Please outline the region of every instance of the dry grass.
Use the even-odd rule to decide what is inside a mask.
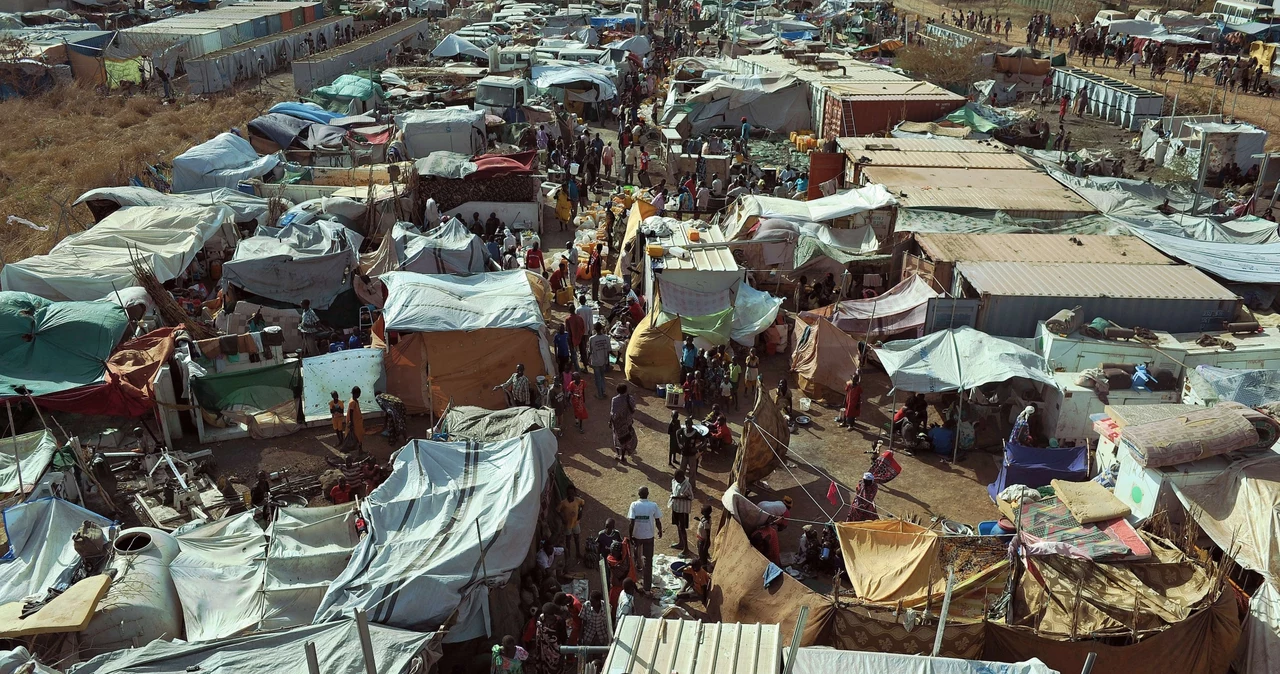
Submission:
[[[2,260],[14,260],[49,251],[59,237],[79,229],[77,222],[88,225],[93,219],[85,207],[76,208],[73,219],[59,227],[61,212],[58,202],[70,203],[90,188],[127,184],[131,177],[144,175],[147,165],[167,161],[189,148],[233,127],[240,127],[263,111],[271,102],[254,91],[200,101],[183,101],[165,106],[155,97],[104,96],[82,87],[67,84],[39,97],[0,102],[0,198],[0,227],[6,228],[0,242]],[[51,228],[46,232],[38,232],[25,227],[5,225],[3,219],[12,214]]]

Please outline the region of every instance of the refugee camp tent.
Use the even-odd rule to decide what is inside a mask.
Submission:
[[[819,223],[772,218],[762,220],[742,234],[744,239],[759,244],[741,247],[745,265],[752,269],[785,272],[793,279],[798,275],[807,275],[811,278],[819,278],[828,273],[839,275],[845,270],[848,263],[860,259],[870,259],[875,256],[879,243],[872,227],[868,225],[847,229],[836,229]]]
[[[105,372],[96,380],[84,385],[35,397],[33,401],[38,407],[84,415],[102,415],[122,417],[140,417],[152,412],[157,404],[155,385],[163,366],[167,363],[175,348],[175,328],[160,328],[119,345],[105,361]]]
[[[41,430],[5,438],[6,450],[0,453],[0,495],[15,495],[21,492],[25,496],[24,488],[28,490],[39,481],[53,460],[54,454],[58,447],[57,440],[49,430]]]
[[[163,283],[178,277],[190,264],[199,250],[234,217],[231,209],[222,206],[180,207],[140,206],[116,211],[88,230],[71,234],[55,245],[49,253],[6,264],[0,271],[0,284],[5,290],[26,292],[55,301],[74,300],[92,301],[106,297],[119,289],[135,285],[130,256],[140,256],[148,262],[157,280]]]
[[[603,46],[610,49],[625,50],[642,57],[652,52],[652,47],[648,37],[643,35],[637,35],[624,39],[608,43]]]
[[[359,266],[359,249],[364,237],[354,231],[329,219],[307,224],[292,223],[272,233],[256,235],[240,242],[232,259],[223,264],[223,277],[226,282],[259,296],[296,305],[309,298],[314,309],[327,309],[337,296],[351,288],[352,274]]]
[[[891,672],[903,674],[1061,674],[1034,658],[1023,662],[1013,663],[911,655],[845,650],[817,647],[805,647],[797,650],[792,674],[859,674],[877,672]]]
[[[189,149],[173,159],[172,187],[175,192],[185,192],[197,190],[206,190],[220,187],[235,188],[240,181],[263,176],[275,168],[282,159],[277,155],[259,156],[248,141],[233,133],[222,133],[212,139]]]
[[[900,390],[923,393],[974,389],[987,383],[1000,382],[1019,377],[1057,388],[1056,381],[1049,372],[1042,357],[1011,342],[963,326],[950,330],[937,332],[918,339],[889,342],[876,348],[876,353],[895,387]]]
[[[449,58],[461,55],[479,59],[488,59],[486,52],[469,41],[455,34],[450,34],[443,38],[436,47],[432,49],[431,55],[438,58]]]
[[[799,316],[817,316],[828,319],[839,329],[867,341],[878,341],[891,336],[914,332],[917,337],[924,326],[929,299],[943,296],[920,277],[913,274],[879,296],[868,299],[850,299],[803,313]]]
[[[267,224],[270,199],[255,196],[238,190],[223,188],[179,194],[164,193],[147,187],[129,185],[93,189],[81,195],[72,205],[86,204],[98,222],[119,208],[135,206],[195,207],[225,206],[234,212],[234,222],[226,222],[220,231],[209,239],[214,243],[223,242],[223,248],[232,248],[240,238],[234,223],[255,223],[259,225]]]
[[[364,609],[373,623],[433,630],[457,610],[457,622],[450,627],[445,641],[458,642],[488,635],[491,622],[511,618],[493,614],[489,606],[490,586],[519,581],[511,574],[529,558],[537,528],[542,495],[555,459],[557,443],[553,431],[540,430],[512,439],[480,444],[413,440],[395,454],[391,475],[365,500],[369,533],[357,544],[346,570],[329,586],[315,620],[328,621],[356,609]]]
[[[706,133],[713,127],[739,124],[742,117],[746,117],[753,127],[764,127],[778,134],[811,127],[812,121],[808,97],[808,86],[792,75],[767,74],[758,76],[740,75],[722,75],[696,87],[691,91],[685,102],[694,106],[687,115],[694,135]]]
[[[73,547],[72,536],[86,520],[101,527],[110,526],[111,520],[66,501],[55,498],[45,498],[18,504],[3,511],[3,520],[10,550],[0,561],[0,604],[20,601],[31,595],[43,596],[47,590],[63,582],[69,582],[71,573],[82,561]]]
[[[1021,485],[1033,488],[1048,486],[1054,480],[1076,482],[1088,479],[1089,458],[1087,445],[1058,448],[1041,448],[1006,442],[999,472],[995,481],[988,485],[988,493],[994,502],[1000,493],[1011,485]]]
[[[554,65],[532,67],[532,77],[534,85],[540,89],[562,88],[566,90],[565,96],[571,101],[592,102],[611,100],[617,93],[617,87],[614,80],[617,75],[613,66],[585,65],[568,66]]]
[[[747,238],[752,227],[762,220],[780,219],[798,223],[820,223],[896,206],[897,200],[881,184],[871,184],[866,186],[807,201],[803,201],[759,195],[744,195],[737,200],[724,219],[726,238],[740,240]]]
[[[413,225],[406,223],[396,223],[389,234],[384,236],[377,250],[361,255],[360,269],[363,274],[375,277],[390,271],[406,271],[424,274],[480,273],[487,270],[488,254],[480,237],[472,233],[456,218],[451,219],[423,234]]]
[[[130,674],[141,671],[170,672],[218,672],[222,674],[259,674],[267,665],[274,674],[308,674],[306,644],[314,643],[317,660],[323,664],[323,671],[342,672],[365,672],[365,663],[356,618],[344,617],[335,621],[302,626],[292,629],[210,641],[190,643],[180,640],[157,640],[138,648],[120,650],[98,656],[78,666],[77,671],[87,674]],[[422,671],[431,671],[440,657],[440,635],[435,633],[417,633],[370,623],[369,634],[377,674],[403,674],[421,666]]]
[[[32,397],[63,391],[99,381],[106,372],[106,361],[122,338],[128,319],[122,307],[106,302],[52,302],[28,293],[0,291],[0,398],[17,396],[16,388],[24,386]]]
[[[681,366],[677,349],[683,337],[679,317],[665,322],[658,322],[656,312],[649,312],[637,324],[627,344],[623,366],[626,379],[644,389],[650,389],[658,385],[680,382]]]
[[[846,382],[858,374],[860,363],[859,338],[842,331],[825,318],[807,313],[796,314],[795,323],[795,346],[792,352],[790,370],[796,373],[799,387],[807,396],[843,399]]]
[[[447,151],[473,155],[483,150],[486,143],[485,113],[459,106],[440,109],[426,110],[414,110],[396,115],[395,123],[400,130],[410,158],[423,158],[437,151]]]
[[[401,355],[387,360],[389,392],[426,408],[424,377],[430,377],[431,385],[439,388],[456,404],[497,409],[508,406],[503,392],[491,390],[508,379],[517,364],[524,364],[529,379],[553,372],[544,319],[524,269],[464,276],[389,272],[380,277],[389,292],[382,312],[387,333],[398,333],[398,343],[391,348]]]
[[[369,77],[355,74],[343,74],[329,84],[312,90],[312,97],[319,101],[328,109],[354,115],[375,109],[384,97],[383,88]]]

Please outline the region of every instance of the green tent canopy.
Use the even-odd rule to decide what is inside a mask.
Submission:
[[[24,385],[33,397],[77,388],[102,380],[106,370],[106,361],[121,340],[128,322],[124,309],[112,302],[55,302],[24,292],[0,291],[0,398],[18,395],[16,388]]]
[[[298,397],[301,391],[301,378],[300,361],[295,360],[277,365],[194,378],[191,385],[201,408],[218,413],[234,406],[239,406],[262,411]]]

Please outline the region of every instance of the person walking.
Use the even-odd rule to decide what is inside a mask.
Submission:
[[[626,384],[618,384],[617,393],[611,401],[609,423],[612,430],[615,451],[618,461],[625,464],[627,456],[636,452],[637,440],[634,428],[634,414],[636,410],[636,404],[634,399],[628,392]]]
[[[644,588],[646,592],[652,591],[652,567],[655,537],[662,538],[661,510],[649,497],[649,489],[641,486],[637,493],[638,499],[631,503],[628,512],[630,522],[628,535],[633,543],[633,553],[636,557],[636,566],[643,571]]]
[[[682,555],[689,555],[688,547],[687,532],[692,505],[693,495],[693,489],[683,470],[677,469],[673,476],[671,486],[671,494],[668,505],[672,514],[672,526],[676,528],[678,540],[669,547],[680,550]]]
[[[606,399],[606,376],[610,366],[610,353],[611,343],[602,323],[596,323],[594,327],[595,333],[588,341],[588,358],[594,375],[597,399]]]
[[[585,403],[585,384],[579,372],[574,372],[569,383],[564,389],[569,398],[575,419],[574,423],[580,433],[584,433],[583,423],[588,417],[588,412]]]
[[[359,402],[361,391],[360,387],[353,387],[351,391],[351,399],[347,402],[346,436],[344,444],[344,451],[352,452],[362,450],[362,442],[364,433],[363,418]]]

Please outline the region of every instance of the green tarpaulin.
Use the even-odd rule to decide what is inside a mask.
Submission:
[[[298,397],[301,391],[300,361],[295,361],[249,370],[209,375],[193,379],[192,386],[200,407],[218,413],[235,406],[262,411]],[[370,390],[366,395],[374,395]]]
[[[327,108],[332,103],[345,105],[354,100],[366,101],[383,99],[383,90],[381,86],[366,77],[347,74],[337,78],[332,84],[316,88],[312,93],[312,97],[319,103]]]
[[[987,133],[1000,128],[998,125],[976,113],[971,107],[966,106],[947,115],[945,119],[953,123],[966,126],[980,133]]]
[[[1067,64],[1067,58],[1065,54],[1059,54],[1052,57],[1050,66],[1055,67],[1065,67]]]
[[[717,313],[697,317],[679,316],[683,333],[701,338],[714,345],[724,345],[729,343],[730,339],[734,312],[734,307],[729,307]],[[659,324],[664,324],[677,318],[661,310]]]
[[[25,386],[33,397],[72,389],[99,381],[105,373],[107,359],[123,336],[128,320],[123,308],[112,302],[53,302],[25,292],[0,292],[0,397],[17,396],[16,387]]]

